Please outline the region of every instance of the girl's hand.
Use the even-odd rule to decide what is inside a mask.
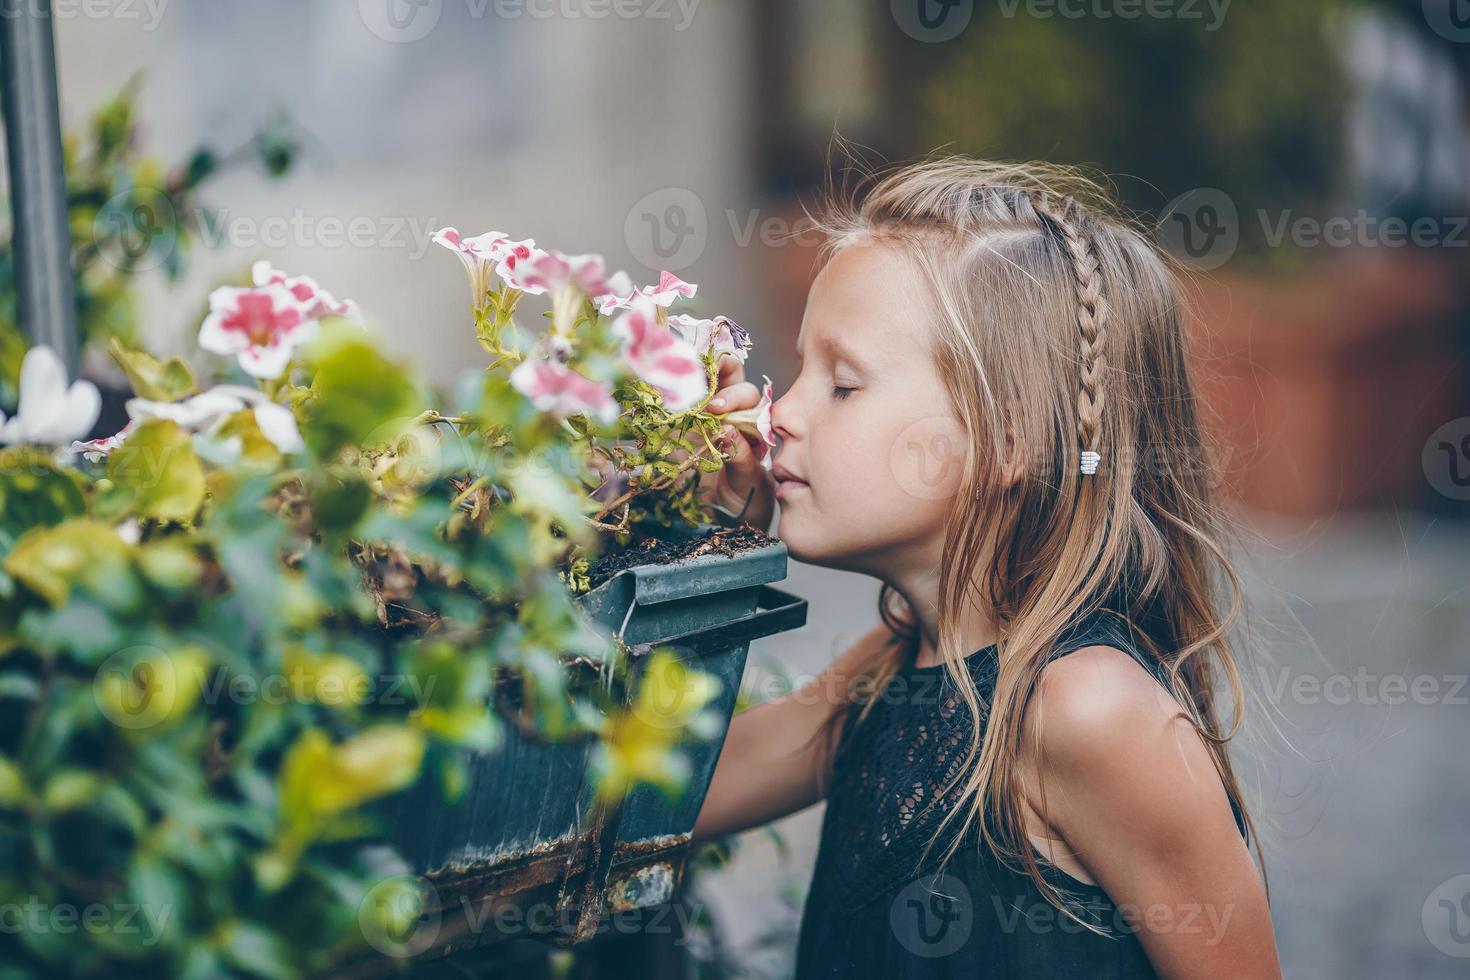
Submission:
[[[758,438],[730,425],[722,427],[717,445],[729,460],[717,473],[701,473],[700,478],[706,500],[733,515],[741,514],[744,522],[768,532],[774,516],[775,500],[775,481],[771,471],[762,466],[763,453],[772,450]],[[743,366],[737,358],[726,356],[721,359],[716,392],[706,410],[717,416],[754,407],[760,402],[760,391],[755,384],[745,380]]]

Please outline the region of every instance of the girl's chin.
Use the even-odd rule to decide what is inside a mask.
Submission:
[[[783,508],[776,531],[778,539],[786,545],[789,558],[806,564],[831,568],[835,570],[846,570],[846,553],[840,540],[833,540],[818,523],[811,520],[811,511],[803,507]]]

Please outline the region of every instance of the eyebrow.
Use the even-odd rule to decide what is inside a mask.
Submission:
[[[816,341],[818,347],[826,349],[856,367],[867,368],[867,362],[858,356],[838,339],[824,336]],[[796,350],[798,361],[803,360],[800,343]]]

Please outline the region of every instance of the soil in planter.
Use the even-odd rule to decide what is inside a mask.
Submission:
[[[591,563],[588,574],[591,589],[595,588],[628,568],[651,564],[658,565],[671,564],[699,556],[711,554],[732,557],[740,553],[774,543],[775,539],[747,523],[734,528],[715,528],[703,535],[683,540],[668,540],[650,537],[604,554]]]

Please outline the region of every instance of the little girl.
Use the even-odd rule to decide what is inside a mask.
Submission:
[[[1279,977],[1265,886],[1245,842],[1253,833],[1225,747],[1236,726],[1222,723],[1214,687],[1221,677],[1241,705],[1239,673],[1226,634],[1239,606],[1239,585],[1228,561],[1185,350],[1177,276],[1144,235],[1110,213],[1100,190],[1069,171],[940,156],[895,171],[852,200],[833,200],[818,225],[826,241],[797,342],[800,376],[771,409],[779,447],[772,474],[760,466],[760,445],[730,427],[731,463],[709,483],[714,502],[768,527],[774,498],[781,506],[780,534],[793,558],[879,578],[881,621],[804,688],[735,717],[693,835],[697,841],[739,832],[826,799],[821,845],[800,928],[796,977]],[[752,407],[760,395],[732,359],[723,364],[717,412]],[[1220,614],[1218,587],[1230,588],[1230,614]]]

